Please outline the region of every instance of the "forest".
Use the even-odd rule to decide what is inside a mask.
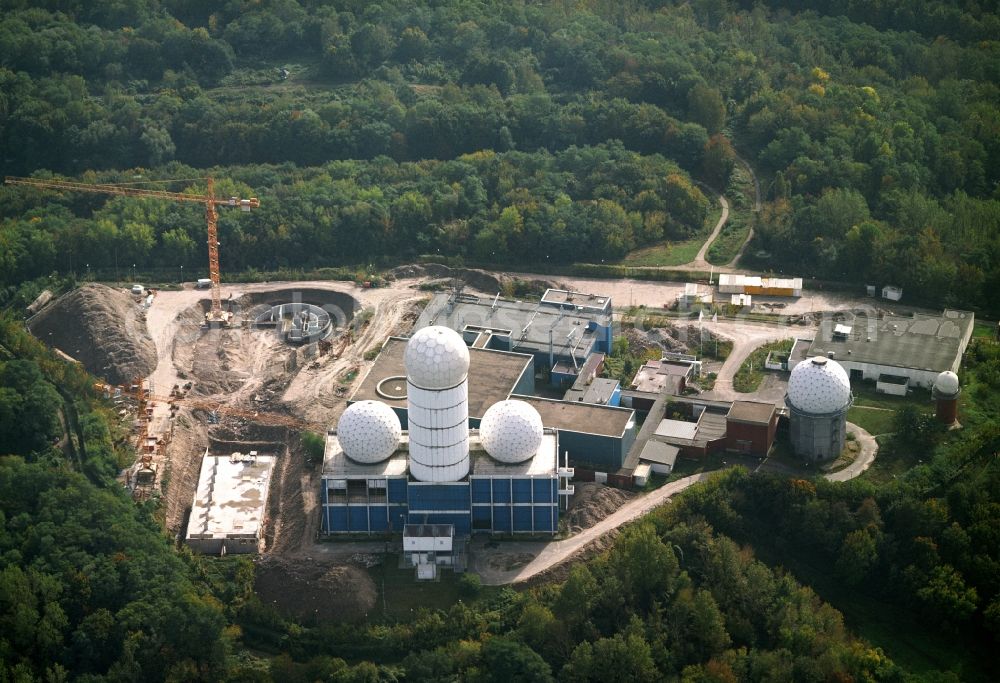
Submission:
[[[757,269],[860,284],[898,284],[916,301],[996,312],[1000,248],[997,16],[976,3],[933,1],[799,3],[655,0],[624,2],[431,2],[388,5],[316,0],[225,3],[218,7],[182,0],[100,2],[3,0],[0,21],[0,164],[8,175],[56,173],[95,182],[146,182],[211,175],[221,178],[220,192],[240,190],[262,198],[259,215],[222,217],[223,268],[231,271],[395,263],[423,255],[499,266],[612,262],[643,245],[681,240],[703,229],[713,193],[725,190],[738,153],[756,170],[766,196],[744,264]],[[42,276],[112,269],[116,261],[146,269],[198,267],[204,262],[198,212],[131,199],[41,194],[5,187],[0,204],[0,254],[4,286]]]
[[[113,478],[128,450],[115,420],[83,371],[58,359],[7,314],[0,321],[0,406],[5,454],[0,463],[0,679],[15,681],[194,681],[659,681],[995,680],[994,644],[1000,635],[1000,478],[996,456],[1000,441],[995,415],[1000,407],[1000,351],[995,344],[976,343],[965,382],[979,410],[966,409],[967,430],[950,437],[920,415],[905,415],[889,448],[903,454],[919,450],[927,462],[888,486],[863,479],[846,485],[729,471],[623,530],[605,552],[571,565],[567,572],[528,588],[488,590],[474,581],[459,582],[465,599],[449,607],[420,608],[407,620],[374,615],[361,623],[288,619],[253,594],[254,565],[245,559],[202,558],[173,548],[158,524],[155,502],[136,506]],[[893,615],[894,627],[946,657],[904,666],[851,633],[866,622],[854,616],[850,628],[841,612],[795,576],[813,579],[836,599],[845,599],[832,582]]]
[[[426,257],[505,268],[544,269],[617,262],[639,247],[702,235],[741,158],[755,170],[765,196],[744,266],[852,284],[900,284],[911,301],[998,314],[1000,281],[1000,18],[991,4],[964,0],[550,0],[432,0],[380,4],[350,0],[107,0],[0,0],[0,165],[4,173],[201,191],[211,174],[219,196],[259,196],[260,211],[220,213],[223,272],[239,274],[341,266],[379,268]],[[398,620],[378,615],[359,623],[290,620],[254,597],[252,562],[195,557],[164,536],[156,503],[133,504],[113,478],[133,456],[115,417],[82,370],[55,357],[8,311],[0,313],[0,681],[734,681],[997,681],[994,651],[1000,639],[1000,431],[1000,355],[995,344],[973,344],[962,376],[964,432],[944,433],[919,414],[902,410],[885,454],[915,464],[905,476],[837,485],[730,471],[624,530],[605,551],[529,588],[494,590],[468,583],[463,601]],[[204,274],[203,209],[148,200],[3,187],[0,191],[0,306],[50,284],[152,271],[167,280]]]

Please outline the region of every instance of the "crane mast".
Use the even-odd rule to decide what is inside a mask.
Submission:
[[[227,323],[229,314],[222,310],[221,300],[217,221],[216,205],[239,206],[244,213],[260,206],[259,198],[242,199],[237,197],[219,198],[214,197],[214,179],[207,178],[207,192],[203,195],[156,190],[113,184],[97,184],[7,176],[4,184],[29,186],[47,189],[75,191],[198,203],[204,204],[206,208],[208,253],[209,259],[209,275],[211,282],[211,309],[206,315],[206,321],[210,323]]]

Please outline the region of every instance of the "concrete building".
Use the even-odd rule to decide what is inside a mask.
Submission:
[[[573,379],[592,352],[610,353],[612,340],[612,315],[611,298],[563,290],[549,289],[538,302],[506,300],[499,297],[482,297],[461,293],[442,293],[435,296],[422,313],[416,324],[417,329],[432,325],[448,327],[462,334],[467,344],[482,348],[531,354],[538,368],[553,369],[559,362],[572,369]]]
[[[683,293],[677,295],[676,300],[678,309],[683,310],[690,310],[691,307],[697,305],[711,305],[713,302],[713,292],[711,288],[707,286],[694,283],[686,283],[685,288]]]
[[[892,285],[887,285],[883,287],[881,292],[882,298],[893,301],[898,301],[902,298],[903,288]]]
[[[670,394],[679,395],[683,393],[688,383],[700,376],[701,363],[692,356],[682,356],[675,354],[671,357],[667,356],[659,360],[648,360],[637,372],[623,396],[622,404],[641,412],[648,412],[659,395],[665,391]]]
[[[846,370],[834,360],[819,355],[797,365],[790,375],[785,401],[790,413],[790,427],[792,447],[796,454],[810,461],[822,462],[838,458],[844,448],[846,437],[846,414],[853,401],[849,380]]]
[[[275,460],[274,456],[258,455],[254,450],[247,454],[235,453],[228,456],[209,455],[206,449],[184,541],[196,552],[218,555],[258,553],[261,548],[270,480]]]
[[[766,277],[721,273],[719,277],[719,293],[724,294],[738,294],[772,296],[801,297],[803,283],[801,278],[786,278]]]
[[[417,565],[427,564],[433,551],[435,565],[455,565],[462,553],[453,545],[475,532],[523,534],[552,534],[557,531],[561,498],[571,494],[572,469],[559,466],[559,432],[543,426],[540,414],[524,402],[501,399],[480,412],[479,429],[470,429],[475,381],[470,382],[477,356],[489,362],[497,352],[466,347],[460,335],[447,327],[431,326],[417,331],[402,350],[404,375],[372,380],[377,395],[391,397],[385,402],[366,400],[351,403],[327,438],[321,491],[322,531],[327,534],[383,534],[404,532],[404,550]],[[501,354],[509,363],[506,388],[492,396],[507,394],[531,360],[520,354]],[[399,401],[405,400],[404,416],[409,429],[402,429]],[[439,542],[444,544],[447,528],[452,545],[438,553]],[[435,570],[417,566],[418,576]]]
[[[819,331],[809,350],[809,357],[820,356],[833,358],[848,372],[851,381],[864,380],[878,381],[881,376],[908,377],[908,385],[930,389],[942,371],[957,372],[963,355],[971,338],[974,325],[974,313],[957,310],[945,310],[940,316],[914,313],[910,318],[894,316],[877,318],[860,315],[849,316],[843,321],[826,320],[821,323]]]

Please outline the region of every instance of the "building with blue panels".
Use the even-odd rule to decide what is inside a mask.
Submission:
[[[574,471],[557,465],[558,435],[554,430],[545,430],[540,447],[532,459],[519,463],[501,463],[484,451],[477,429],[470,432],[471,471],[466,479],[455,482],[416,482],[408,473],[409,438],[407,432],[402,434],[399,447],[390,458],[380,463],[366,464],[356,462],[345,454],[335,431],[331,430],[327,436],[321,495],[322,516],[321,525],[323,534],[401,534],[406,524],[451,524],[457,537],[475,533],[518,534],[554,534],[558,529],[561,498],[571,494],[573,489],[566,484]]]
[[[415,325],[417,329],[435,325],[448,327],[460,333],[467,344],[495,350],[518,352],[532,355],[538,368],[553,369],[559,362],[568,367],[580,367],[593,352],[610,353],[613,336],[611,297],[553,289],[548,289],[538,302],[518,301],[456,292],[437,294],[425,309]]]
[[[603,471],[617,471],[623,467],[637,434],[635,411],[631,409],[588,403],[581,401],[563,401],[530,396],[512,396],[517,400],[526,402],[538,411],[545,426],[558,430],[560,454],[567,455],[574,465],[591,467]]]

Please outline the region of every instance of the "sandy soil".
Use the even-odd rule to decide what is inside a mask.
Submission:
[[[42,311],[29,322],[29,328],[33,334],[50,346],[81,362],[90,373],[112,384],[126,384],[136,377],[144,377],[152,371],[157,361],[157,351],[147,331],[142,307],[127,291],[95,283],[90,283],[70,292]]]

